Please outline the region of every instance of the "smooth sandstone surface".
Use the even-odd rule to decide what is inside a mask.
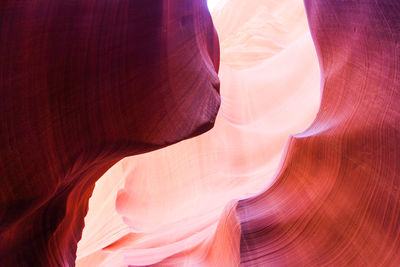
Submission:
[[[241,262],[243,266],[398,266],[400,262],[400,82],[399,56],[400,50],[400,3],[396,1],[320,1],[306,0],[305,4],[311,29],[320,63],[322,79],[322,92],[321,105],[315,121],[307,130],[290,138],[287,145],[283,163],[273,185],[261,194],[238,202],[236,212],[241,228]]]
[[[95,183],[110,167],[124,157],[150,151],[202,133],[213,126],[220,102],[218,77],[219,53],[218,41],[205,0],[156,0],[128,1],[123,0],[53,1],[23,1],[1,1],[0,6],[0,266],[71,266],[75,265],[77,242],[80,240],[88,205]]]
[[[126,158],[119,162],[97,182],[85,221],[86,225],[78,248],[77,266],[131,266],[148,265],[175,266],[237,266],[240,262],[240,229],[236,216],[232,216],[236,199],[252,196],[272,184],[288,135],[303,131],[313,121],[318,109],[320,98],[320,76],[317,58],[309,30],[304,6],[301,1],[283,1],[271,3],[267,1],[247,1],[248,10],[242,8],[243,1],[228,1],[224,7],[212,14],[220,39],[222,60],[219,74],[221,82],[221,106],[214,128],[202,135],[151,153]],[[225,33],[231,31],[230,24],[244,30],[236,35]],[[271,46],[271,52],[261,54],[256,57],[250,56],[257,50],[267,50]],[[229,58],[228,52],[239,56]],[[248,14],[248,19],[243,21],[243,14]],[[290,22],[296,13],[296,22]],[[244,34],[247,42],[241,42]],[[254,13],[258,6],[261,12]],[[277,13],[267,16],[268,12]],[[223,19],[229,19],[229,24]]]
[[[400,5],[397,1],[287,0],[230,0],[212,14],[219,36],[220,54],[221,107],[215,121],[219,104],[217,71],[219,63],[218,42],[205,1],[174,0],[108,1],[5,1],[0,7],[0,266],[209,266],[400,266]],[[165,147],[180,140],[195,136],[211,128],[215,123],[214,128],[202,135]]]

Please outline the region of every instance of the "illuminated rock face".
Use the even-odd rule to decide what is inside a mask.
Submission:
[[[400,196],[399,189],[400,177],[399,94],[398,43],[400,36],[399,4],[366,1],[361,4],[355,1],[305,1],[306,8],[320,63],[322,92],[319,111],[313,123],[313,108],[318,106],[308,94],[319,78],[308,44],[309,38],[303,35],[298,23],[292,25],[289,18],[271,15],[267,23],[263,23],[263,8],[278,12],[289,5],[293,14],[297,14],[294,4],[282,1],[274,4],[261,1],[232,1],[222,10],[214,14],[215,22],[220,34],[222,56],[220,76],[221,80],[222,106],[214,129],[204,135],[152,153],[125,159],[116,165],[98,184],[99,194],[95,191],[77,261],[79,266],[105,266],[142,265],[181,266],[187,265],[214,266],[314,266],[330,265],[339,266],[381,265],[396,266],[400,264],[399,232]],[[275,164],[273,159],[280,153],[282,135],[301,132],[290,137],[280,166]],[[260,27],[277,28],[273,22],[280,24],[281,30],[273,31],[274,39],[255,31]],[[284,129],[285,114],[290,114],[303,123],[298,125],[288,123]],[[274,168],[278,169],[272,185],[267,190],[260,190],[270,183]],[[233,25],[243,30],[237,33],[223,34]],[[278,99],[298,113],[291,113],[289,108],[279,110]],[[236,12],[252,18],[236,22]],[[285,35],[296,24],[297,34]],[[267,53],[253,53],[266,46]],[[301,104],[306,96],[312,106]],[[290,100],[297,92],[301,92],[294,102]],[[309,122],[310,126],[306,131],[301,131]],[[301,15],[293,17],[302,22]],[[301,114],[307,107],[310,112]]]
[[[1,117],[0,220],[0,265],[70,266],[74,264],[77,243],[81,236],[88,201],[96,180],[108,169],[115,164],[98,182],[90,203],[76,262],[77,266],[125,266],[129,265],[182,266],[379,266],[400,266],[400,81],[400,4],[395,1],[377,1],[305,0],[309,24],[320,65],[319,70],[300,1],[233,0],[214,15],[222,46],[220,75],[222,104],[214,129],[200,136],[141,156],[123,157],[156,149],[200,133],[212,127],[219,104],[217,70],[219,58],[218,43],[204,0],[144,1],[108,1],[32,3],[27,1],[0,5],[0,44],[5,40],[11,45],[0,46]],[[279,157],[289,133],[289,138],[279,167]],[[321,77],[321,100],[314,92],[318,90]]]
[[[180,266],[184,265],[217,266],[237,266],[240,262],[240,230],[233,208],[236,199],[252,196],[271,184],[289,134],[300,132],[312,123],[318,110],[320,99],[320,74],[317,57],[307,23],[303,2],[281,1],[271,3],[263,0],[247,1],[244,9],[242,0],[232,1],[212,15],[220,38],[222,60],[220,72],[222,104],[213,129],[202,135],[169,147],[146,154],[125,158],[117,164],[98,181],[89,204],[89,212],[85,219],[85,226],[77,253],[77,266],[106,266],[145,265]],[[229,35],[223,33],[231,29],[232,24],[240,30]],[[256,51],[270,50],[268,54]],[[228,54],[240,56],[230,58]],[[229,24],[223,18],[229,19]]]
[[[260,195],[239,201],[236,211],[241,227],[241,261],[244,266],[393,266],[400,265],[400,130],[400,71],[399,66],[400,16],[400,3],[393,1],[307,1],[305,3],[311,29],[321,66],[322,80],[322,96],[320,110],[314,123],[304,132],[289,138],[283,163],[273,185]]]
[[[8,1],[0,4],[0,158],[0,266],[74,266],[77,242],[80,238],[88,202],[96,180],[108,169],[123,157],[153,150],[199,134],[212,128],[219,105],[219,82],[216,72],[219,62],[218,41],[205,0],[121,1],[96,0],[92,1]]]

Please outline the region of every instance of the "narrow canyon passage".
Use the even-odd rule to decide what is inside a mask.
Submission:
[[[216,230],[218,223],[225,219],[224,208],[234,200],[251,196],[270,186],[277,171],[284,147],[290,134],[296,134],[306,129],[312,122],[317,112],[320,99],[320,76],[317,57],[308,27],[303,1],[250,1],[230,0],[216,5],[212,15],[219,36],[221,59],[219,75],[221,84],[221,106],[214,128],[205,134],[153,152],[123,159],[108,171],[97,183],[90,202],[82,239],[78,245],[77,266],[99,266],[148,265],[160,263],[175,266],[195,265],[214,266],[232,266],[238,264],[238,249],[228,252],[229,246],[224,249],[225,257],[213,258],[210,252],[216,235],[228,235],[222,230]],[[228,237],[222,243],[230,242]]]
[[[0,8],[0,267],[31,266],[46,267],[61,266],[96,267],[155,266],[248,267],[347,266],[400,267],[400,2],[392,0],[218,0],[90,0],[86,1],[54,0],[1,1]]]

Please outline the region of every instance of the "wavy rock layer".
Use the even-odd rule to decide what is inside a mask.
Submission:
[[[234,210],[236,202],[231,200],[252,196],[271,184],[287,139],[290,134],[302,131],[313,121],[318,110],[320,73],[314,46],[310,35],[303,2],[277,1],[271,4],[263,0],[245,1],[249,10],[243,8],[243,0],[228,2],[225,7],[212,15],[220,36],[222,56],[228,51],[241,57],[226,57],[221,62],[220,76],[222,105],[213,129],[202,135],[151,153],[126,158],[117,164],[98,181],[90,202],[83,235],[78,247],[77,266],[135,266],[142,265],[179,266],[237,266],[240,262],[240,229]],[[250,48],[255,52],[263,47],[267,50],[270,46],[272,52],[254,57],[247,54]],[[235,36],[224,34],[233,23],[244,32]],[[291,21],[294,13],[297,18],[294,30]],[[263,12],[251,14],[258,5]],[[240,16],[249,12],[249,18],[245,20]],[[221,16],[225,16],[231,23],[225,24]],[[268,25],[276,31],[263,30]],[[268,10],[276,15],[266,16]],[[240,42],[245,35],[247,42]]]
[[[311,31],[314,39],[321,66],[323,86],[321,104],[316,120],[307,130],[290,138],[288,143],[284,161],[274,184],[260,195],[239,201],[236,211],[241,227],[241,263],[245,266],[400,266],[400,67],[400,3],[393,1],[321,1],[305,0]]]
[[[98,217],[86,217],[87,225],[78,255],[78,265],[87,266],[94,264],[108,266],[141,265],[181,266],[190,265],[219,266],[321,266],[398,266],[400,262],[400,163],[400,77],[399,73],[400,5],[392,1],[305,1],[310,26],[320,63],[322,83],[322,97],[317,117],[308,129],[289,138],[283,159],[272,186],[255,196],[248,197],[272,182],[273,170],[277,165],[272,159],[281,152],[280,138],[302,128],[283,121],[283,114],[292,114],[287,109],[278,109],[289,103],[297,116],[294,121],[310,122],[312,112],[302,116],[298,111],[308,106],[302,103],[314,80],[305,76],[313,72],[313,63],[290,64],[296,55],[305,61],[313,54],[307,52],[307,41],[299,35],[284,34],[292,25],[280,16],[272,16],[272,10],[278,11],[288,7],[295,8],[295,2],[275,1],[233,1],[215,14],[215,21],[220,34],[222,50],[221,81],[222,106],[214,129],[202,136],[159,151],[138,157],[123,159],[106,178],[117,183],[112,189],[98,183],[103,194],[114,193],[106,205],[98,204],[103,198],[91,201]],[[263,25],[277,30],[271,38],[257,28]],[[280,126],[287,125],[287,131],[272,132]],[[102,217],[109,219],[107,224],[98,223]],[[232,34],[230,27],[244,30]],[[255,53],[264,46],[267,53]],[[248,17],[234,20],[239,13]],[[271,90],[273,97],[268,98],[267,89]],[[117,211],[112,206],[116,198]],[[269,20],[262,22],[268,12]],[[290,9],[291,14],[297,14],[295,9]],[[242,197],[240,201],[228,200]]]
[[[3,1],[0,5],[0,149],[0,266],[73,266],[75,261],[76,244],[80,238],[89,199],[97,179],[108,169],[123,157],[153,150],[199,134],[212,128],[219,105],[219,82],[216,72],[219,62],[218,41],[205,0],[121,1],[98,0],[94,1]]]

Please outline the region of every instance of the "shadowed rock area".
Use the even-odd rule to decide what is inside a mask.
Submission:
[[[205,1],[177,0],[114,1],[109,0],[69,1],[3,1],[0,5],[0,192],[0,266],[74,266],[77,243],[80,239],[89,198],[96,180],[115,163],[126,156],[147,152],[199,134],[212,127],[219,107],[219,81],[216,73],[219,63],[218,39]]]

